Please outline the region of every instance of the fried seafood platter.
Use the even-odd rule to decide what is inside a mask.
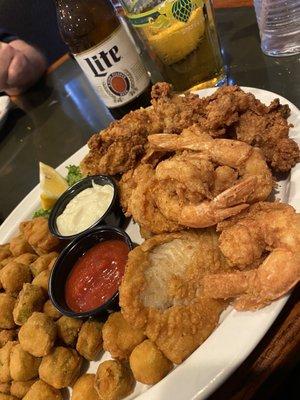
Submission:
[[[78,400],[165,399],[182,400],[206,398],[251,352],[280,312],[290,291],[300,280],[300,247],[299,182],[295,179],[299,171],[299,111],[285,99],[263,90],[232,87],[200,91],[198,95],[176,96],[169,85],[162,83],[153,87],[151,108],[134,111],[90,139],[88,145],[65,162],[57,171],[63,173],[66,165],[79,164],[84,175],[105,174],[115,179],[119,187],[121,207],[131,220],[125,231],[136,245],[129,253],[119,292],[120,309],[101,319],[78,319],[61,315],[48,298],[47,288],[50,271],[66,243],[50,235],[46,218],[31,219],[32,214],[38,207],[38,187],[30,193],[3,224],[0,230],[0,376],[0,399],[13,400],[65,399]]]

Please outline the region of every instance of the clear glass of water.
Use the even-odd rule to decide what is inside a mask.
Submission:
[[[254,0],[255,10],[261,38],[261,46],[262,50],[266,55],[273,56],[285,56],[299,54],[300,52],[300,0]]]

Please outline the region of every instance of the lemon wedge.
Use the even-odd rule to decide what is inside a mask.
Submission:
[[[200,7],[192,11],[192,12],[188,22],[175,21],[169,28],[157,29],[149,27],[144,30],[146,36],[151,47],[164,64],[170,65],[183,59],[197,47],[200,40],[204,34],[205,28],[205,22],[202,8]]]
[[[68,184],[66,180],[54,169],[50,166],[41,162],[39,163],[40,181],[40,186],[41,192],[40,196],[41,204],[42,208],[46,210],[51,209],[57,200],[61,195],[64,192],[68,189]]]

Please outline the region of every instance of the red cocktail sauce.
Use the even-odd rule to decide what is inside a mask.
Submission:
[[[65,297],[68,307],[75,312],[83,312],[90,311],[102,305],[111,298],[118,289],[125,270],[125,266],[127,261],[129,249],[128,245],[124,242],[120,240],[109,240],[97,244],[90,249],[82,256],[77,260],[68,277],[65,287]]]

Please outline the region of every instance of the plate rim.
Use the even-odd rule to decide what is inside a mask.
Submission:
[[[175,400],[197,400],[201,398],[203,400],[211,394],[233,373],[255,348],[271,326],[288,300],[289,296],[288,294],[268,306],[255,312],[255,318],[252,312],[238,312],[232,309],[224,320],[206,340],[203,344],[196,349],[184,362],[176,367],[173,371],[157,384],[149,388],[144,384],[144,392],[133,397],[129,395],[128,399],[149,400],[158,399],[162,399],[167,396]],[[32,189],[7,217],[0,227],[0,243],[5,243],[10,237],[16,233],[19,223],[30,217],[28,211],[38,207],[39,188],[39,184]],[[207,362],[205,353],[210,352],[214,353],[214,347],[219,335],[226,343],[232,341],[232,333],[235,337],[235,356],[231,358],[231,361],[225,365],[217,367],[209,367],[205,370],[209,377],[198,376],[194,369],[192,368],[194,373],[192,377],[191,376],[191,367],[198,367],[197,362],[202,357],[202,362]],[[288,103],[300,123],[300,112],[298,108],[286,98],[273,92],[264,89],[240,86],[242,90],[250,92],[254,91],[268,94],[279,98],[281,102]],[[89,146],[85,145],[72,155],[56,168],[60,173],[65,173],[65,167],[70,164],[76,162],[73,160],[81,160],[87,152]],[[206,96],[213,93],[218,88],[209,88],[194,92],[201,96]],[[245,342],[246,336],[240,341],[239,333],[246,331],[245,327],[255,336]],[[181,391],[191,384],[191,377],[193,380],[191,393],[187,394]],[[175,385],[172,383],[181,380],[186,381],[188,378],[189,385]],[[240,322],[244,323],[241,329],[232,332],[233,327],[237,327],[241,328]],[[224,360],[228,357],[225,350],[222,356]],[[290,194],[288,193],[288,201],[290,204]],[[293,169],[289,176],[293,177]],[[260,325],[258,329],[256,325],[255,321]],[[295,191],[300,192],[299,188]],[[223,349],[226,350],[226,344]]]

